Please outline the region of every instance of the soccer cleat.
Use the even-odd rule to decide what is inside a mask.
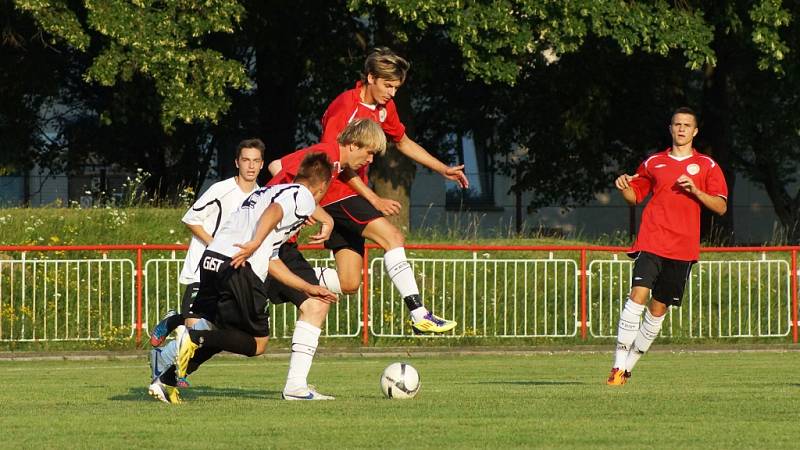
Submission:
[[[190,383],[188,381],[187,377],[176,377],[176,387],[181,388],[188,388],[190,387]]]
[[[155,377],[149,387],[148,391],[149,395],[162,402],[170,404],[180,404],[182,401],[180,397],[178,389],[175,387],[164,384],[158,377]]]
[[[625,384],[630,376],[625,374],[629,374],[629,372],[622,370],[618,368],[612,368],[609,376],[607,380],[607,385],[614,386],[621,386]]]
[[[286,391],[282,392],[281,397],[283,400],[296,401],[323,400],[334,400],[335,397],[322,394],[316,391],[315,386],[308,386],[308,388],[303,390],[294,391],[289,393],[285,392]]]
[[[150,357],[151,379],[154,379],[160,376],[163,371],[166,367],[162,367],[160,359],[161,352],[161,348],[155,348],[150,350]]]
[[[191,338],[188,330],[180,335],[178,343],[178,351],[176,359],[176,373],[178,378],[185,378],[187,374],[188,365],[199,345],[193,342]]]
[[[440,318],[429,311],[424,317],[424,318],[418,321],[412,321],[412,328],[416,334],[431,333],[443,333],[452,330],[457,324],[457,322]]]
[[[150,342],[153,347],[161,346],[168,335],[169,331],[167,328],[167,320],[171,317],[178,314],[175,310],[169,310],[157,325],[153,329],[150,334]]]

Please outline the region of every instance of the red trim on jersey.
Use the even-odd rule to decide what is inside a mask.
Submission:
[[[653,194],[643,213],[638,235],[630,252],[646,251],[667,258],[686,261],[696,261],[699,257],[701,204],[694,195],[687,193],[677,185],[677,179],[683,174],[691,177],[696,187],[707,194],[727,198],[728,192],[724,176],[719,166],[713,159],[694,150],[691,155],[683,159],[671,157],[668,149],[648,157],[636,171],[639,176],[631,181],[638,203],[642,201],[651,193]]]

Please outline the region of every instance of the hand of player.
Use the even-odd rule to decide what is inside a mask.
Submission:
[[[325,303],[337,303],[339,299],[337,295],[325,288],[317,285],[313,285],[309,284],[307,288],[303,292],[310,297],[318,298],[320,300]]]
[[[694,183],[692,179],[684,174],[683,174],[677,179],[676,183],[683,189],[687,192],[693,194],[698,190]]]
[[[324,242],[329,239],[333,229],[333,225],[325,221],[322,221],[320,231],[313,235],[309,236],[309,244],[320,244]]]
[[[312,226],[316,224],[317,222],[317,221],[313,216],[309,216],[304,222],[303,226]]]
[[[231,262],[231,266],[235,268],[241,267],[251,255],[257,250],[260,245],[258,241],[251,240],[242,244],[235,244],[233,245],[242,249],[236,254],[232,257]]]
[[[461,164],[463,165],[448,167],[442,175],[443,176],[448,179],[454,181],[463,189],[469,188],[469,182],[466,176],[463,171],[465,165]]]
[[[372,204],[375,208],[386,216],[390,216],[399,214],[401,209],[400,203],[394,200],[378,197]]]
[[[624,174],[620,176],[615,180],[615,186],[620,190],[624,190],[630,188],[630,182],[639,176],[638,174],[630,175]]]

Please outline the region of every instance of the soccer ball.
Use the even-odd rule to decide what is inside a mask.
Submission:
[[[387,398],[394,399],[409,399],[415,397],[419,390],[421,385],[419,375],[416,369],[408,363],[391,363],[383,372],[380,380],[382,392]]]

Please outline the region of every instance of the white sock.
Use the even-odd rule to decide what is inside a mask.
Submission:
[[[648,309],[644,314],[644,319],[631,349],[628,354],[625,364],[626,370],[631,371],[643,354],[647,352],[659,333],[665,316],[657,317],[653,316]]]
[[[413,295],[418,295],[419,291],[411,265],[408,263],[403,246],[387,251],[384,255],[384,264],[387,272],[391,280],[400,293],[403,298]]]
[[[323,267],[315,267],[314,270],[317,277],[319,281],[319,285],[326,288],[332,292],[336,294],[343,294],[338,276],[338,274],[335,269]]]
[[[641,316],[646,306],[635,303],[632,299],[628,298],[621,313],[618,325],[618,330],[614,367],[626,370],[625,365],[629,351],[639,331]]]
[[[307,389],[307,379],[317,347],[321,329],[314,326],[304,321],[298,320],[292,338],[292,350],[290,358],[289,369],[284,392],[294,392]]]
[[[425,317],[428,313],[428,311],[426,307],[422,306],[416,308],[410,312],[413,322],[417,322],[425,318]]]

